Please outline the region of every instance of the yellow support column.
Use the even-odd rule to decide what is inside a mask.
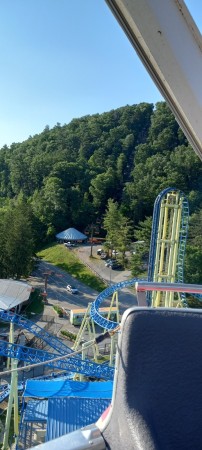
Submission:
[[[160,222],[161,227],[159,227],[159,241],[157,245],[157,247],[159,247],[157,251],[157,255],[159,255],[159,265],[156,257],[156,269],[154,275],[154,281],[161,281],[162,279],[163,271],[165,256],[165,242],[167,233],[168,221],[168,211],[167,198],[164,207],[164,212],[162,220],[162,226]],[[155,308],[156,307],[160,306],[161,296],[162,294],[159,290],[156,294],[155,291],[152,295],[152,304]],[[162,232],[162,236],[161,238],[161,234]]]
[[[82,337],[82,336],[84,332],[87,327],[87,322],[90,314],[90,310],[92,303],[88,303],[88,308],[87,306],[86,311],[80,327],[79,331],[77,335],[77,337],[73,346],[72,348],[75,352],[77,350],[80,344]]]
[[[18,376],[17,371],[13,371],[15,372],[12,372],[10,389],[10,393],[8,403],[6,419],[5,426],[5,430],[4,434],[2,450],[6,450],[8,449],[9,429],[10,431],[11,416],[12,412],[13,402],[14,400],[14,430],[16,438],[17,440],[19,430],[18,421]],[[12,322],[11,321],[10,328],[10,336],[9,334],[10,343],[14,343],[14,326]],[[18,364],[18,360],[14,359],[12,361],[12,366],[11,364],[12,369],[16,369]]]
[[[172,229],[170,241],[169,258],[168,262],[167,277],[167,282],[171,282],[171,283],[175,281],[176,265],[178,249],[179,241],[180,230],[181,216],[181,209],[182,205],[179,201],[179,193],[177,193],[176,197],[176,201],[175,205],[172,206],[174,210],[173,216],[172,219]],[[174,294],[173,292],[166,292],[165,299],[165,307],[171,307],[173,306]]]

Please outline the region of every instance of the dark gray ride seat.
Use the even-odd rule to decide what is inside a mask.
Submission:
[[[117,364],[117,372],[114,389],[111,414],[108,423],[102,433],[108,449],[113,450],[181,450],[202,449],[202,318],[202,310],[178,309],[152,309],[134,308],[126,311],[122,324],[122,328],[118,351]]]
[[[125,312],[122,320],[118,346],[112,404],[110,411],[106,417],[98,422],[97,426],[93,425],[37,447],[43,450],[82,450],[87,449],[102,450],[106,449],[111,450],[202,450],[202,444],[202,310],[151,308],[131,308]]]

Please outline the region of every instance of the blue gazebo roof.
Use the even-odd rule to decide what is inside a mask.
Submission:
[[[57,240],[58,239],[70,241],[85,240],[87,239],[87,236],[84,234],[80,232],[74,228],[68,228],[68,229],[61,232],[56,235]]]

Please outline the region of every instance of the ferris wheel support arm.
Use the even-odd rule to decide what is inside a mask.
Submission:
[[[182,292],[193,294],[198,294],[202,295],[202,285],[195,284],[177,283],[165,283],[153,282],[137,280],[136,284],[135,282],[135,287],[137,292],[155,291]]]
[[[183,0],[106,0],[106,1],[134,47],[153,80],[168,103],[178,122],[193,148],[202,161],[202,128],[201,124],[202,110],[202,91],[201,87],[202,67],[202,37]]]

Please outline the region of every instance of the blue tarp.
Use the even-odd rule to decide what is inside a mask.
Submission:
[[[45,380],[27,380],[25,390],[23,395],[26,397],[39,398],[62,397],[77,397],[103,399],[111,399],[112,393],[113,384],[111,381],[105,382],[83,382],[68,380],[53,380],[49,381]]]
[[[46,436],[46,442],[76,430],[82,427],[96,422],[102,414],[108,407],[110,403],[110,399],[77,398],[66,398],[48,399],[48,416]]]
[[[43,400],[38,401],[34,400],[32,400],[27,403],[24,413],[23,421],[26,422],[35,422],[39,423],[43,422],[43,423],[47,421],[48,413],[48,400]]]

